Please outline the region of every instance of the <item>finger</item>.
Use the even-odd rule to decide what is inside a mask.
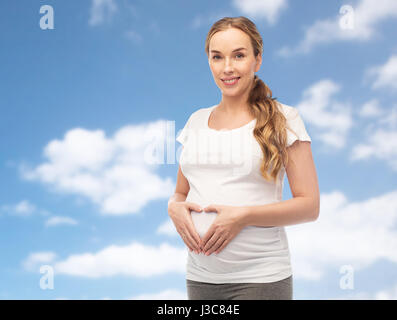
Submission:
[[[217,254],[223,250],[230,241],[230,239],[225,239],[223,243],[221,245],[215,252],[215,254]]]
[[[189,249],[191,252],[193,249],[187,237],[185,232],[180,230],[177,230],[181,238],[185,244]]]
[[[218,249],[225,240],[225,239],[221,237],[220,236],[217,240],[212,246],[206,253],[206,255],[210,255],[211,254]]]
[[[185,240],[184,241],[185,245],[188,247],[191,252],[194,250],[189,241]],[[186,237],[185,238],[186,240]]]
[[[196,231],[195,230],[193,226],[193,223],[186,225],[187,233],[187,234],[190,238],[193,244],[193,246],[198,252],[200,249],[200,238]]]
[[[188,221],[186,224],[186,228],[193,239],[196,245],[196,250],[198,250],[199,251],[201,247],[201,239],[195,228],[191,215],[188,215]]]
[[[217,210],[215,206],[214,205],[210,205],[204,208],[205,213],[206,212],[217,212]]]
[[[193,240],[192,241],[192,246],[199,254],[199,252],[201,248],[201,239],[196,230],[194,226],[190,211],[188,211],[187,219],[188,221],[185,226],[190,236]],[[199,205],[192,203],[188,203],[188,208],[191,208],[199,212],[203,210],[202,209]]]
[[[190,234],[187,228],[184,233],[186,241],[189,243],[189,247],[193,249],[192,250],[198,251],[198,246],[191,235]]]
[[[193,238],[197,245],[197,250],[201,249],[202,241],[194,225],[191,215],[189,215],[188,218],[188,222],[186,226],[190,234]]]
[[[189,209],[195,211],[200,212],[202,211],[202,207],[199,205],[195,203],[188,202],[187,205]]]
[[[213,235],[215,233],[215,229],[213,225],[212,225],[206,233],[202,240],[202,244],[203,248],[207,245],[208,241]]]
[[[209,250],[218,239],[219,237],[219,236],[216,232],[214,233],[213,233],[212,237],[207,241],[204,247],[203,251],[206,252]]]

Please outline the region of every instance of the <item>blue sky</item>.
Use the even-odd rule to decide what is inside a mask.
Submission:
[[[103,0],[67,1],[9,0],[0,2],[1,71],[0,104],[1,185],[0,190],[0,299],[186,299],[185,276],[185,246],[168,219],[167,202],[174,190],[178,163],[173,160],[151,165],[143,157],[154,133],[161,131],[167,121],[175,124],[173,139],[193,111],[219,103],[221,96],[209,69],[204,48],[206,34],[213,23],[224,16],[246,16],[256,24],[264,40],[263,62],[258,75],[271,89],[280,102],[298,108],[312,139],[312,149],[319,179],[321,198],[320,218],[315,222],[286,227],[292,259],[295,299],[397,299],[397,102],[397,3],[393,0],[321,1],[301,1],[281,0],[221,1]],[[42,5],[53,6],[54,29],[40,29],[40,19],[45,15],[39,11]],[[41,288],[40,282],[49,272],[40,273],[40,266],[46,265],[55,270],[52,289]],[[343,289],[340,283],[346,274],[348,269],[355,286]],[[285,177],[284,200],[292,197]]]

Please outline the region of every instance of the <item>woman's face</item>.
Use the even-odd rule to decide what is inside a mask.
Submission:
[[[259,69],[262,61],[261,54],[256,58],[248,35],[239,29],[235,28],[230,28],[226,30],[217,32],[211,38],[209,46],[209,63],[212,74],[217,85],[224,95],[233,96],[238,96],[244,94],[250,88],[255,74]],[[237,76],[239,79],[228,84],[225,80],[229,78],[236,78]]]

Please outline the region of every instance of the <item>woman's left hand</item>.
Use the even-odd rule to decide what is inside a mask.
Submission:
[[[222,205],[210,205],[204,208],[204,212],[217,212],[217,216],[202,240],[202,252],[207,255],[209,255],[214,252],[217,254],[239,233],[244,226],[243,222],[242,224],[243,207],[228,206]]]

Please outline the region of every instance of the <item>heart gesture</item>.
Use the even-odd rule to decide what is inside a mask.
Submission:
[[[202,240],[202,250],[207,256],[214,252],[217,254],[239,233],[244,226],[242,222],[242,207],[229,206],[221,205],[210,205],[204,208],[204,212],[217,212],[217,216]]]

